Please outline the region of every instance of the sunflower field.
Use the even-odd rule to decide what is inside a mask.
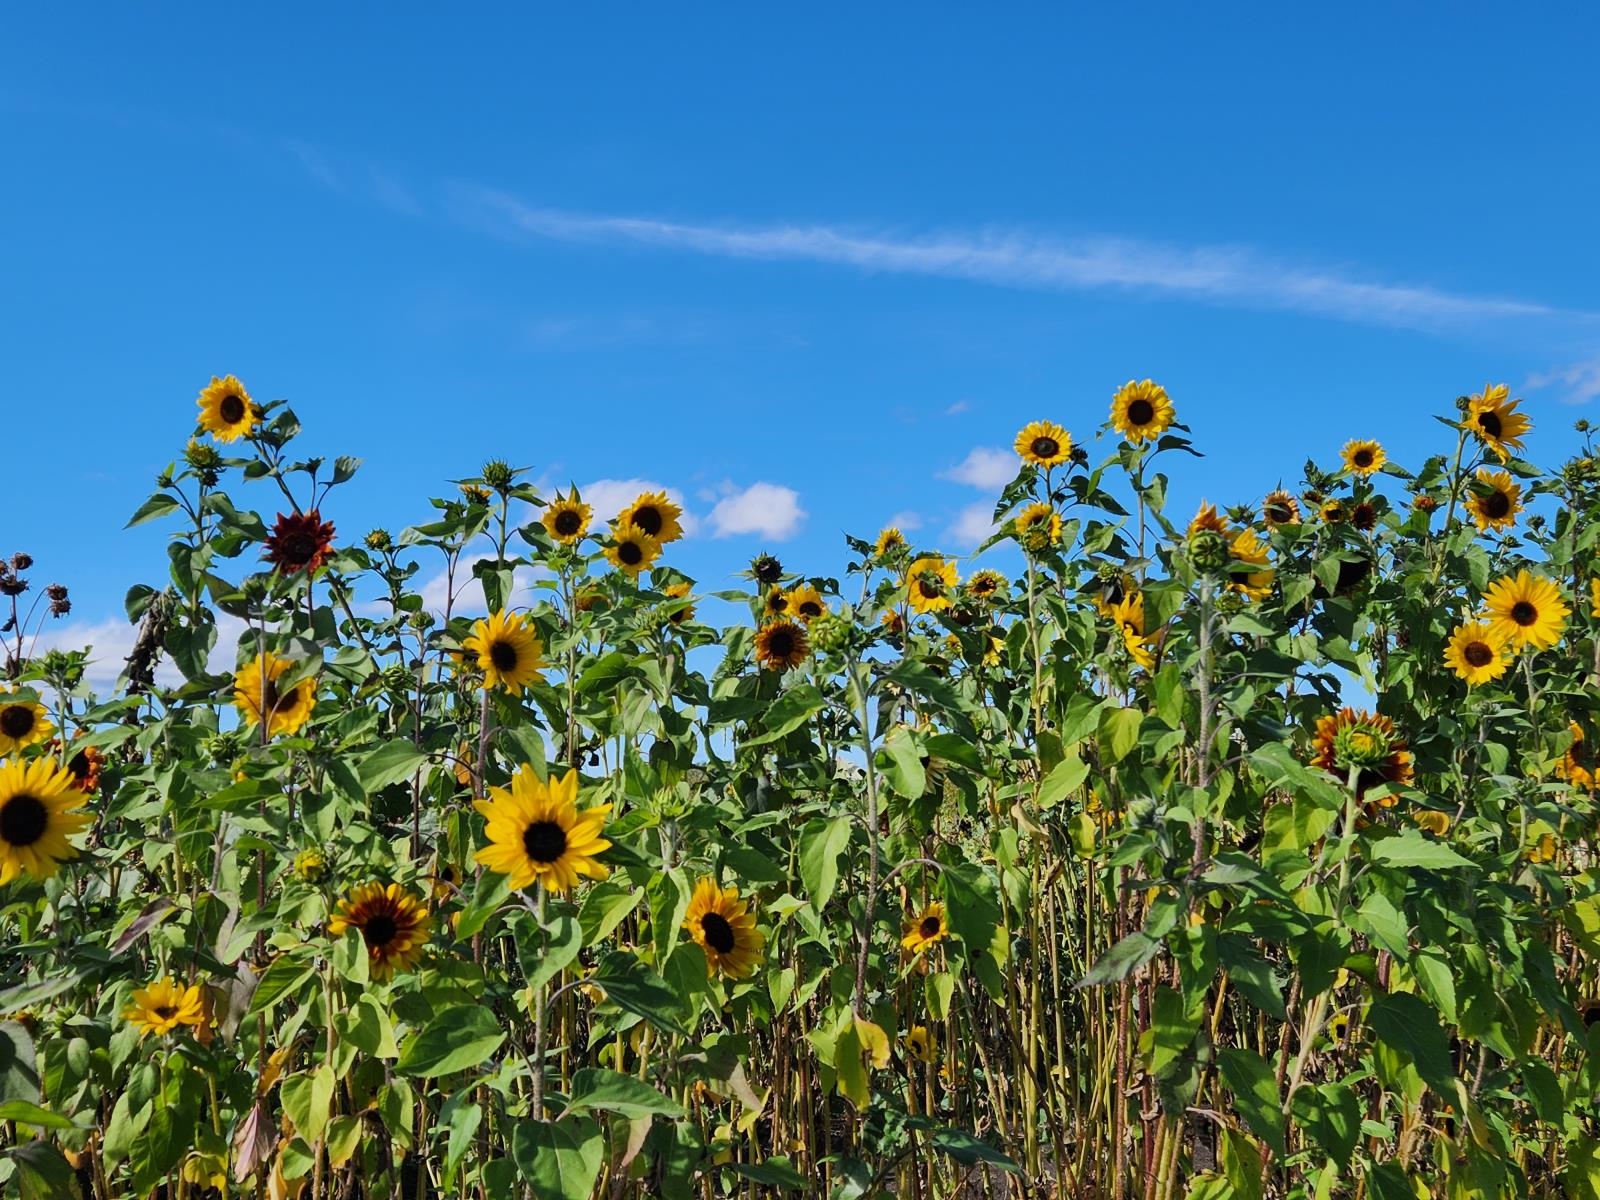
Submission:
[[[0,572],[0,958],[0,1196],[476,1200],[1048,1197],[1209,1200],[1600,1197],[1600,866],[1593,854],[1600,703],[1600,473],[1582,421],[1570,460],[1550,471],[1522,459],[1530,422],[1504,385],[1443,405],[1438,455],[1403,465],[1367,439],[1260,498],[1216,495],[1190,519],[1167,512],[1168,468],[1200,452],[1160,384],[1128,382],[1098,432],[1038,420],[1016,435],[1017,475],[998,497],[984,567],[888,530],[845,541],[837,576],[761,554],[733,587],[706,591],[672,565],[684,514],[666,494],[644,494],[608,523],[574,489],[547,495],[501,460],[446,488],[405,530],[352,533],[338,519],[355,458],[297,457],[298,418],[227,376],[201,391],[196,432],[131,521],[171,527],[165,571],[126,593],[137,640],[115,689],[98,696],[83,680],[89,651],[32,653],[39,626],[71,605],[59,584],[31,596],[26,553]],[[424,598],[418,581],[441,569],[484,601],[465,613]],[[218,637],[240,631],[236,660],[217,671]]]

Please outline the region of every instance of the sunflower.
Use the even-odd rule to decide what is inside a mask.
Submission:
[[[1522,487],[1506,472],[1480,468],[1477,473],[1476,482],[1469,492],[1466,507],[1476,523],[1480,533],[1510,529],[1515,523],[1517,514],[1524,508],[1521,503]]]
[[[947,936],[949,931],[944,904],[937,900],[928,903],[916,917],[903,923],[903,935],[901,941],[903,948],[915,956]]]
[[[1023,461],[1037,467],[1050,468],[1069,462],[1072,456],[1073,447],[1071,435],[1060,425],[1046,421],[1036,421],[1028,424],[1017,435],[1014,441],[1014,450]]]
[[[1444,837],[1448,832],[1451,825],[1451,816],[1445,812],[1434,810],[1422,810],[1412,813],[1413,823],[1420,828],[1439,837]]]
[[[485,507],[490,503],[492,496],[490,489],[480,484],[468,483],[460,483],[459,489],[468,506]]]
[[[1264,498],[1262,504],[1262,517],[1267,526],[1271,528],[1300,524],[1302,519],[1299,503],[1291,493],[1279,488],[1268,493]]]
[[[1311,764],[1347,781],[1352,770],[1356,772],[1356,794],[1363,798],[1369,789],[1385,784],[1399,786],[1409,783],[1413,774],[1411,756],[1404,741],[1396,733],[1392,720],[1385,716],[1345,706],[1337,715],[1319,717],[1313,739]],[[1379,802],[1386,807],[1396,803],[1392,795]]]
[[[682,600],[688,597],[691,591],[691,585],[687,582],[675,582],[662,589],[662,594],[670,600]],[[667,619],[674,625],[680,625],[693,621],[695,610],[693,605],[678,608],[669,614]]]
[[[883,629],[885,636],[895,636],[904,633],[905,623],[900,613],[894,610],[885,610],[880,615],[879,622]]]
[[[1319,516],[1325,524],[1337,524],[1348,520],[1348,511],[1344,501],[1331,497],[1324,500],[1319,507]]]
[[[1353,474],[1364,477],[1372,475],[1383,467],[1387,460],[1386,453],[1378,442],[1372,440],[1354,439],[1347,442],[1342,449],[1341,454],[1346,469]]]
[[[1127,441],[1136,445],[1157,438],[1171,426],[1175,418],[1174,408],[1165,389],[1147,378],[1140,382],[1130,380],[1115,393],[1111,406],[1110,419],[1113,426]]]
[[[66,768],[73,778],[73,786],[82,792],[91,794],[98,790],[102,770],[106,760],[104,754],[95,746],[87,746],[73,753],[67,760]]]
[[[1109,616],[1118,628],[1124,647],[1137,665],[1148,671],[1155,670],[1155,657],[1151,647],[1151,639],[1146,638],[1146,619],[1144,598],[1139,591],[1125,593],[1121,600],[1110,607]]]
[[[907,571],[905,580],[911,605],[918,614],[939,611],[950,607],[953,594],[959,583],[956,565],[941,558],[928,556],[916,560]]]
[[[278,514],[272,531],[264,542],[263,555],[279,573],[314,572],[325,563],[332,553],[332,540],[335,531],[333,523],[321,521],[319,511],[314,508],[304,513]]]
[[[916,1061],[931,1062],[936,1056],[936,1047],[928,1028],[923,1025],[913,1025],[905,1034],[903,1039],[908,1056]]]
[[[205,1019],[202,989],[197,985],[186,986],[169,977],[156,980],[135,991],[122,1014],[125,1020],[139,1029],[141,1037],[151,1034],[163,1035],[172,1032],[182,1025],[199,1027]]]
[[[210,384],[199,395],[197,402],[200,410],[199,425],[219,442],[230,443],[250,434],[260,417],[244,385],[235,377],[230,375],[220,379],[214,376]]]
[[[429,938],[431,921],[422,898],[394,883],[372,881],[354,888],[337,905],[326,926],[331,937],[340,938],[351,928],[359,929],[368,951],[370,975],[380,981],[387,979],[398,969],[409,969],[421,958]]]
[[[1217,508],[1208,502],[1202,501],[1196,513],[1187,527],[1186,534],[1191,537],[1199,532],[1215,532],[1231,538],[1231,532],[1226,520],[1219,514]]]
[[[543,645],[525,614],[500,611],[475,622],[471,634],[462,641],[462,648],[470,663],[475,655],[476,666],[483,672],[485,689],[499,687],[520,694],[525,686],[542,675]]]
[[[790,599],[789,592],[781,588],[774,587],[768,591],[762,606],[764,618],[775,619],[781,617],[788,613],[790,609]]]
[[[790,591],[787,597],[787,612],[797,616],[807,624],[826,613],[827,609],[822,596],[814,586],[806,584]]]
[[[1484,598],[1487,618],[1496,632],[1515,650],[1528,645],[1541,650],[1555,645],[1563,633],[1570,610],[1555,584],[1548,580],[1532,574],[1524,568],[1514,576],[1504,576],[1491,584]]]
[[[580,500],[575,492],[565,498],[558,494],[546,507],[540,520],[548,534],[563,545],[572,545],[582,538],[588,529],[592,514],[590,506]]]
[[[663,545],[679,539],[684,532],[679,519],[684,511],[662,491],[641,494],[630,506],[622,511],[615,520],[618,526],[632,525]]]
[[[1516,410],[1523,400],[1510,400],[1508,385],[1485,385],[1484,391],[1470,397],[1463,427],[1473,434],[1504,463],[1511,457],[1511,451],[1520,451],[1524,446],[1523,437],[1531,427],[1531,419]]]
[[[775,584],[783,577],[784,571],[781,561],[771,554],[762,553],[753,559],[749,567],[749,574],[752,579],[764,585]]]
[[[762,958],[766,939],[756,925],[756,917],[749,904],[741,898],[736,887],[720,887],[714,878],[707,876],[698,881],[691,898],[683,925],[693,941],[704,951],[709,973],[719,973],[739,980],[752,974]]]
[[[614,567],[636,580],[641,572],[652,564],[660,555],[662,547],[660,541],[635,525],[621,521],[614,527],[611,539],[605,550],[606,557]]]
[[[1555,769],[1556,776],[1578,789],[1585,791],[1593,791],[1597,780],[1595,757],[1586,744],[1582,728],[1577,722],[1569,722],[1569,727],[1573,740]]]
[[[1511,660],[1504,638],[1485,622],[1468,622],[1458,626],[1452,634],[1444,653],[1444,664],[1471,687],[1501,678],[1509,668]]]
[[[901,530],[893,525],[882,529],[877,536],[874,549],[877,557],[884,558],[905,550],[908,544]]]
[[[1371,501],[1361,501],[1352,508],[1350,515],[1350,522],[1355,529],[1365,532],[1371,530],[1376,526],[1379,516],[1379,506]]]
[[[36,879],[54,877],[61,861],[76,857],[81,852],[66,839],[93,823],[92,815],[76,811],[84,802],[84,794],[76,788],[72,774],[49,758],[41,757],[25,762],[19,759],[0,763],[0,887],[9,883],[23,872]]]
[[[488,846],[477,852],[475,861],[492,871],[507,875],[509,886],[520,890],[538,881],[551,891],[565,893],[575,886],[580,876],[605,880],[610,870],[596,858],[612,844],[601,836],[611,805],[602,805],[579,812],[576,806],[579,779],[576,771],[569,770],[560,780],[541,780],[527,764],[513,773],[509,788],[490,787],[487,799],[474,802],[474,807],[485,817]]]
[[[48,738],[55,730],[43,705],[34,700],[26,698],[15,692],[0,693],[0,754],[11,754]]]
[[[1005,576],[995,570],[984,568],[974,573],[965,584],[965,589],[969,595],[980,601],[987,601],[1005,591],[1007,584]]]
[[[263,709],[268,713],[268,736],[292,735],[309,720],[315,703],[316,682],[314,677],[303,678],[285,693],[280,694],[276,683],[294,664],[267,651],[241,666],[235,675],[234,690],[234,703],[244,720],[259,725]]]
[[[1042,502],[1037,502],[1024,507],[1014,519],[1014,525],[1019,541],[1029,550],[1041,550],[1059,543],[1061,534],[1061,520],[1059,514],[1052,505]]]
[[[1267,546],[1252,529],[1244,528],[1231,541],[1232,564],[1228,573],[1228,588],[1251,599],[1263,599],[1271,594],[1274,576],[1269,557]]]
[[[785,619],[768,622],[757,632],[755,642],[755,653],[757,661],[766,669],[779,671],[797,666],[807,658],[810,648],[803,626]]]
[[[1124,647],[1134,663],[1147,672],[1154,673],[1156,666],[1156,658],[1151,646],[1155,640],[1132,632],[1127,626],[1122,626],[1121,635]]]
[[[1600,577],[1592,577],[1590,584],[1591,606],[1591,617],[1600,618]]]

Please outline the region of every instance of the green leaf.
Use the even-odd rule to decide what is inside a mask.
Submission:
[[[1384,993],[1374,997],[1368,1013],[1368,1023],[1380,1041],[1409,1057],[1419,1076],[1440,1095],[1450,1099],[1454,1098],[1455,1082],[1451,1067],[1447,1033],[1441,1024],[1438,1014],[1419,997],[1408,993]]]
[[[604,1146],[600,1125],[590,1117],[571,1114],[551,1123],[531,1118],[517,1123],[512,1140],[512,1158],[538,1200],[590,1200],[602,1165]]]
[[[1077,750],[1073,748],[1041,782],[1038,795],[1038,804],[1044,808],[1054,807],[1080,787],[1088,775],[1090,765],[1082,759]]]
[[[1442,842],[1427,838],[1417,829],[1407,829],[1396,836],[1386,838],[1373,844],[1367,856],[1379,865],[1443,870],[1477,865]]]
[[[926,789],[926,771],[922,761],[922,752],[916,737],[910,729],[904,726],[897,726],[878,749],[877,762],[887,783],[894,792],[907,799],[919,799]]]
[[[650,1115],[681,1116],[685,1113],[680,1105],[645,1082],[615,1071],[598,1068],[584,1068],[575,1073],[568,1095],[568,1113],[601,1110],[615,1112],[630,1118]]]
[[[312,1071],[300,1073],[284,1080],[280,1086],[280,1095],[285,1110],[301,1136],[312,1142],[319,1138],[326,1127],[335,1086],[334,1074],[328,1064],[322,1064]]]
[[[395,1069],[406,1074],[430,1077],[484,1065],[504,1041],[505,1035],[494,1013],[482,1005],[461,1005],[442,1010],[405,1048]]]
[[[8,1100],[0,1104],[0,1120],[13,1121],[41,1128],[61,1130],[76,1128],[76,1123],[70,1118],[24,1100]]]
[[[361,762],[358,773],[363,786],[370,792],[378,791],[392,784],[411,777],[428,758],[427,754],[406,739],[392,739],[371,753]]]
[[[123,528],[130,528],[161,517],[178,509],[180,504],[176,498],[165,492],[156,492],[151,495],[136,511]]]
[[[293,954],[284,954],[274,959],[261,976],[252,996],[247,1015],[253,1016],[268,1011],[275,1002],[300,986],[311,977],[314,966]]]
[[[787,1190],[802,1190],[808,1186],[806,1178],[798,1172],[788,1158],[780,1156],[767,1159],[759,1164],[730,1163],[732,1171],[741,1177],[762,1185]]]
[[[800,835],[799,871],[815,911],[820,912],[832,897],[838,878],[838,860],[850,840],[850,818],[842,815],[829,820],[819,818],[807,823]]]
[[[1136,931],[1117,942],[1098,959],[1076,986],[1081,987],[1100,986],[1120,980],[1153,958],[1159,951],[1162,944],[1160,940],[1142,931]]]
[[[653,970],[633,955],[622,951],[611,951],[604,956],[588,981],[601,988],[611,1002],[669,1032],[686,1033],[682,1024],[682,1004],[676,992]]]
[[[1101,713],[1099,728],[1099,744],[1105,761],[1112,763],[1120,762],[1137,744],[1144,713],[1139,708],[1108,708]]]
[[[1021,1168],[1011,1157],[966,1131],[954,1128],[942,1128],[931,1134],[930,1141],[934,1148],[943,1152],[958,1162],[969,1165],[990,1164],[1012,1173],[1020,1173]]]
[[[820,691],[812,684],[804,683],[784,692],[768,709],[764,720],[765,732],[745,740],[743,744],[747,747],[765,745],[780,739],[806,723],[812,715],[823,707],[824,699]]]
[[[1247,1049],[1226,1048],[1219,1051],[1218,1058],[1221,1073],[1229,1088],[1233,1091],[1240,1114],[1251,1131],[1261,1138],[1282,1158],[1286,1153],[1282,1112],[1282,1103],[1273,1069],[1261,1056]]]
[[[544,930],[540,929],[531,914],[519,914],[511,927],[527,987],[536,990],[553,979],[577,958],[582,946],[582,931],[578,919],[567,911],[547,915]]]
[[[76,1191],[73,1171],[60,1151],[52,1144],[43,1140],[33,1140],[16,1147],[8,1152],[18,1168],[17,1177],[22,1200],[58,1200],[72,1195]]]
[[[1342,1083],[1327,1083],[1319,1086],[1303,1085],[1295,1092],[1292,1107],[1295,1121],[1307,1134],[1306,1141],[1322,1149],[1342,1170],[1348,1167],[1360,1137],[1361,1123],[1361,1104],[1354,1090]]]
[[[989,872],[978,863],[965,862],[945,866],[942,872],[943,891],[950,927],[974,956],[989,949],[1002,916],[998,886]]]

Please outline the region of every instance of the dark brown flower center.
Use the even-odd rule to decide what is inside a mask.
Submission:
[[[362,935],[366,945],[371,949],[382,949],[394,940],[398,932],[398,923],[392,915],[385,913],[377,913],[368,918],[362,926]]]
[[[788,606],[788,597],[781,592],[774,592],[769,596],[768,605],[769,611],[776,613],[782,612],[786,610]]]
[[[734,949],[737,942],[731,924],[719,913],[707,912],[701,918],[701,930],[707,944],[720,954],[730,954]]]
[[[164,1020],[171,1019],[177,1011],[175,1006],[168,1004],[163,1004],[153,1008],[154,1015]]]
[[[1373,505],[1367,503],[1363,503],[1356,506],[1352,514],[1352,522],[1359,530],[1370,530],[1376,523],[1377,511]]]
[[[524,830],[523,839],[524,848],[529,858],[538,863],[545,864],[553,863],[560,859],[567,849],[568,841],[566,831],[554,821],[542,820],[530,823]]]
[[[768,636],[768,654],[775,658],[787,658],[794,652],[795,646],[794,637],[788,629],[776,629]]]
[[[1477,418],[1478,428],[1489,437],[1498,437],[1502,430],[1502,423],[1499,415],[1493,412],[1480,412]]]
[[[297,531],[287,535],[279,541],[280,560],[286,565],[297,567],[309,562],[319,548],[319,540],[309,533],[302,531]]]
[[[1481,510],[1485,516],[1491,519],[1502,519],[1510,514],[1512,506],[1510,497],[1504,492],[1497,489],[1481,499]]]
[[[1468,664],[1475,668],[1482,668],[1495,660],[1495,654],[1492,648],[1482,641],[1475,641],[1468,644],[1463,651],[1463,657]]]
[[[218,411],[224,422],[231,425],[240,423],[246,414],[246,406],[242,398],[234,394],[230,393],[221,400]]]
[[[653,506],[644,506],[634,510],[632,521],[639,529],[652,536],[658,535],[663,527],[663,516],[659,509]]]
[[[1055,457],[1059,454],[1060,446],[1056,439],[1046,436],[1042,436],[1034,439],[1031,445],[1032,454],[1041,459],[1050,459]]]
[[[1353,465],[1364,470],[1372,465],[1374,457],[1373,452],[1369,449],[1364,448],[1358,450],[1353,454],[1352,459]]]
[[[50,812],[42,801],[26,792],[11,796],[0,809],[0,839],[14,847],[30,846],[42,838],[48,826]]]
[[[498,640],[491,643],[489,647],[489,657],[496,670],[504,673],[512,671],[517,667],[519,656],[515,646],[509,642],[502,640]]]
[[[81,751],[72,756],[67,765],[68,772],[80,782],[87,778],[91,769],[91,763],[87,751]]]
[[[942,596],[942,585],[937,579],[923,578],[918,584],[920,594],[927,599],[934,599]]]
[[[801,603],[798,610],[801,615],[809,617],[815,617],[821,615],[823,609],[821,605],[814,601],[807,600]]]
[[[1152,403],[1146,399],[1140,398],[1132,401],[1127,407],[1127,416],[1129,424],[1137,427],[1148,424],[1154,419],[1155,409]]]
[[[925,940],[938,936],[942,929],[942,920],[937,916],[930,915],[923,917],[919,925],[919,933]]]
[[[633,566],[641,564],[645,558],[642,548],[634,541],[625,541],[619,544],[617,551],[618,557],[625,566]]]
[[[1521,626],[1528,626],[1534,624],[1538,618],[1538,611],[1535,605],[1528,601],[1524,600],[1516,602],[1511,608],[1510,615],[1515,623]]]
[[[13,739],[20,739],[34,730],[37,715],[31,707],[23,705],[10,705],[0,710],[0,732]]]
[[[570,509],[564,509],[558,512],[554,520],[554,532],[563,537],[571,537],[577,535],[581,526],[580,512]]]
[[[1268,521],[1275,524],[1287,524],[1291,518],[1291,511],[1284,503],[1276,502],[1267,506],[1265,514]]]

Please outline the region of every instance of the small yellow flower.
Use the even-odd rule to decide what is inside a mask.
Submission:
[[[197,1027],[204,1021],[204,1006],[201,988],[197,985],[184,986],[171,977],[152,982],[134,992],[131,1001],[123,1010],[124,1018],[140,1030],[141,1037],[153,1033],[160,1035],[174,1031],[181,1025]]]

